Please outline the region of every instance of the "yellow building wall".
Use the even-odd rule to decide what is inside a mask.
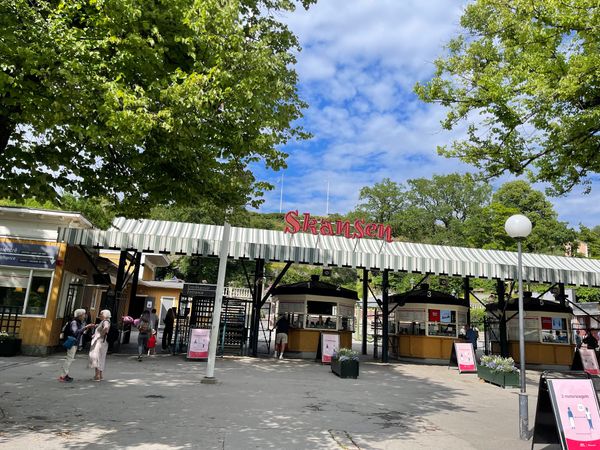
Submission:
[[[45,241],[15,239],[13,238],[0,238],[0,242],[8,242],[26,244],[31,244],[58,247],[59,249],[57,260],[58,262],[54,271],[46,312],[46,317],[42,318],[34,317],[21,317],[20,336],[22,340],[22,346],[41,346],[46,347],[58,344],[58,338],[62,321],[56,320],[57,311],[60,288],[62,283],[63,267],[67,250],[67,245],[63,243],[57,243]]]
[[[289,351],[302,352],[314,352],[316,353],[321,332],[320,330],[296,329],[290,329],[288,335],[288,343],[287,348]],[[352,348],[352,332],[348,331],[332,331],[330,330],[326,333],[336,334],[336,333],[340,335],[340,348]]]
[[[428,359],[436,359],[449,360],[454,342],[460,342],[457,339],[429,336],[399,335],[395,336],[396,342],[396,346],[391,352],[399,357],[408,357]]]
[[[575,346],[567,344],[539,343],[530,342],[525,342],[525,348],[526,364],[554,365],[570,366],[573,360],[573,355],[575,350]],[[520,362],[519,341],[509,341],[509,353],[517,363]]]

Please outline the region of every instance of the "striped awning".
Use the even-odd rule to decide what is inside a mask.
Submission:
[[[263,259],[269,261],[289,261],[306,264],[412,272],[454,276],[512,280],[517,278],[517,252],[398,242],[388,242],[371,239],[348,239],[343,237],[306,234],[287,234],[281,231],[232,227],[229,248],[229,258]],[[63,228],[59,230],[59,242],[100,248],[121,249],[133,249],[144,252],[199,256],[218,256],[223,226],[163,221],[116,218],[109,230]],[[523,253],[523,277],[525,281],[550,283],[562,282],[569,285],[600,286],[600,260]]]

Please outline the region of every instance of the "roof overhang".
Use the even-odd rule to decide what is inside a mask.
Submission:
[[[343,237],[306,234],[288,234],[281,231],[232,227],[230,238],[228,256],[235,259],[262,259],[266,261],[287,261],[304,264],[373,269],[465,277],[511,280],[517,279],[517,252],[400,242],[388,242],[371,239],[348,239]],[[218,256],[223,230],[223,226],[176,222],[117,218],[109,230],[88,230],[65,228],[59,230],[58,242],[112,249],[134,249],[147,253],[199,256]],[[530,282],[561,283],[571,285],[600,286],[600,260],[523,253],[523,279]]]

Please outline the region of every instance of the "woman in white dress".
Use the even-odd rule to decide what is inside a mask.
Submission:
[[[103,378],[103,374],[108,346],[108,342],[106,342],[106,337],[110,328],[110,322],[111,314],[109,310],[104,310],[99,313],[101,321],[96,328],[91,343],[91,348],[89,354],[89,360],[90,368],[95,368],[95,374],[94,381],[101,381]]]

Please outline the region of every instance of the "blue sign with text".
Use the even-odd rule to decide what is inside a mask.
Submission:
[[[46,269],[52,269],[56,266],[56,262],[59,248],[55,246],[49,246],[33,244],[26,244],[7,242],[0,242],[0,265],[9,266],[33,268]]]

